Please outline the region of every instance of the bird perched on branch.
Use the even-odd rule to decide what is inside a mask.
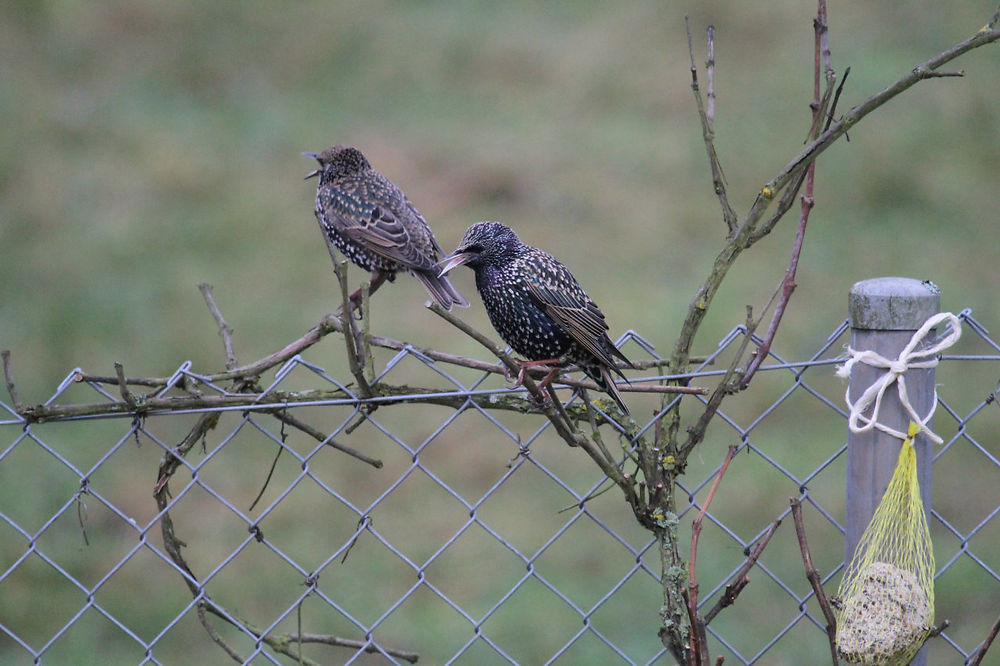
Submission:
[[[424,218],[401,190],[387,178],[372,167],[360,150],[350,146],[338,145],[319,153],[302,153],[317,160],[319,168],[307,175],[306,179],[318,176],[315,214],[326,239],[355,264],[371,273],[370,290],[374,291],[386,280],[393,281],[397,272],[409,272],[421,282],[432,297],[446,310],[455,305],[466,307],[470,304],[439,272],[438,258],[443,252]],[[359,291],[350,297],[358,308],[360,295]]]
[[[545,251],[523,244],[510,228],[498,222],[481,222],[469,227],[455,252],[442,259],[441,276],[461,265],[467,265],[475,271],[476,285],[492,324],[503,339],[519,354],[529,359],[518,362],[521,367],[516,386],[521,384],[526,368],[553,367],[538,386],[543,389],[563,366],[575,364],[615,401],[626,415],[629,411],[613,381],[612,372],[627,380],[615,362],[617,358],[634,367],[609,339],[604,315],[584,291],[565,265]]]

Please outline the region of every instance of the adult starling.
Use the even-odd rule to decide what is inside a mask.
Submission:
[[[302,153],[317,160],[319,168],[307,175],[307,179],[319,175],[315,214],[326,239],[355,264],[372,273],[371,282],[373,290],[385,280],[393,281],[397,272],[404,271],[413,274],[443,308],[450,309],[452,305],[467,307],[470,303],[439,273],[438,258],[443,252],[424,218],[400,189],[381,173],[374,169],[359,150],[351,146],[337,145],[320,153]]]
[[[498,222],[479,222],[468,229],[456,251],[443,260],[442,276],[463,263],[475,271],[476,284],[492,324],[500,335],[516,352],[530,360],[521,362],[520,382],[527,367],[556,366],[539,384],[543,388],[563,366],[575,364],[618,404],[625,414],[629,411],[613,381],[611,371],[626,379],[615,363],[615,357],[633,365],[614,345],[607,335],[608,326],[602,312],[587,295],[565,265],[545,251],[523,244],[510,228]]]

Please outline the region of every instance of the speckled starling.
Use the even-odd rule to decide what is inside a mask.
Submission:
[[[443,260],[442,276],[459,265],[467,265],[475,271],[476,284],[491,322],[502,338],[519,354],[529,359],[522,364],[521,378],[525,367],[556,366],[540,384],[543,388],[561,368],[574,363],[618,404],[625,414],[629,411],[613,381],[611,371],[626,379],[615,363],[615,357],[632,366],[631,362],[617,349],[607,335],[608,327],[602,312],[584,291],[565,265],[545,251],[523,244],[510,228],[498,222],[481,222],[469,227],[455,252]]]
[[[371,283],[374,288],[385,280],[393,281],[397,272],[404,271],[413,274],[443,308],[450,309],[453,304],[464,307],[470,304],[439,272],[438,258],[443,252],[422,215],[398,187],[382,174],[372,167],[360,150],[350,146],[338,145],[319,153],[302,153],[317,160],[320,167],[305,177],[319,176],[316,198],[316,217],[327,240],[356,265],[372,273]]]

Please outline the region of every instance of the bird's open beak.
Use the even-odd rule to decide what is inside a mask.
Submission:
[[[444,264],[439,274],[440,277],[445,275],[455,268],[464,264],[472,260],[477,254],[470,252],[457,252],[443,258],[442,260],[437,263]]]
[[[321,168],[313,171],[306,175],[304,179],[307,180],[313,177],[318,176],[321,172]],[[310,152],[303,152],[302,155],[313,159],[317,159],[317,154]]]

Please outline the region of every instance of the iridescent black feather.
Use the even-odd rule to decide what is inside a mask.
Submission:
[[[561,365],[576,364],[628,414],[628,409],[614,383],[611,372],[625,379],[615,362],[616,357],[631,366],[631,362],[617,349],[607,335],[608,327],[602,312],[583,290],[565,265],[545,251],[523,244],[510,228],[497,222],[481,222],[469,227],[455,252],[446,259],[443,274],[464,263],[475,271],[476,284],[491,322],[502,338],[519,354],[530,360],[561,358]]]
[[[453,305],[468,306],[468,301],[439,273],[438,258],[442,251],[424,218],[399,188],[382,174],[374,169],[359,150],[350,146],[338,145],[317,154],[305,153],[317,160],[320,168],[306,177],[319,176],[316,198],[316,216],[326,239],[355,264],[373,274],[373,282],[378,276],[393,281],[397,272],[409,272],[420,280],[432,297],[447,310]]]

